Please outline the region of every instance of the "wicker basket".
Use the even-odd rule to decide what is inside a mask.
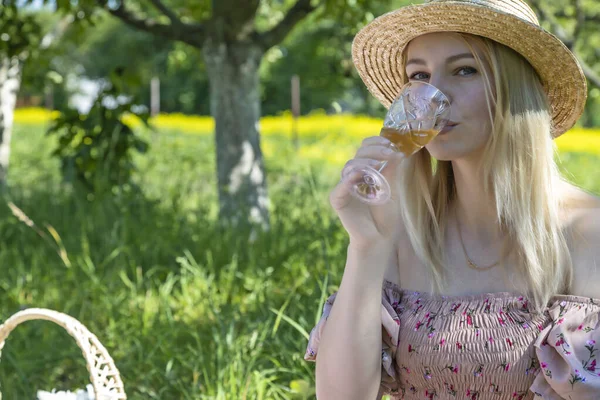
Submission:
[[[63,313],[47,309],[31,308],[16,313],[6,320],[0,327],[0,355],[7,337],[14,328],[23,322],[31,320],[46,320],[54,322],[62,327],[75,339],[85,358],[96,400],[121,400],[127,399],[119,372],[107,351],[94,334],[76,319]]]

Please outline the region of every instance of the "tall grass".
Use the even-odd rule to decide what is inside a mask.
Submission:
[[[60,182],[58,162],[49,157],[54,143],[43,135],[43,126],[19,123],[14,132],[9,176],[10,194],[0,205],[0,322],[23,307],[45,307],[70,314],[86,325],[110,351],[121,373],[130,399],[293,399],[314,398],[314,364],[303,360],[308,332],[318,320],[325,298],[337,288],[345,262],[346,234],[327,202],[329,192],[339,178],[340,159],[351,157],[360,142],[355,139],[343,140],[344,131],[338,133],[340,145],[317,145],[319,134],[302,136],[301,148],[315,146],[332,159],[307,158],[306,153],[295,153],[286,135],[264,135],[264,147],[278,150],[265,156],[272,207],[272,227],[250,246],[236,240],[237,235],[221,230],[216,222],[217,203],[214,144],[210,134],[190,134],[175,128],[143,133],[151,144],[149,153],[136,159],[139,170],[135,178],[143,193],[125,190],[115,196],[90,200]],[[88,381],[83,359],[73,340],[57,326],[33,320],[12,332],[0,360],[0,384],[4,400],[33,399],[38,389],[71,389],[84,386]],[[563,171],[587,189],[600,194],[599,158],[593,154],[563,153]],[[17,218],[12,203],[36,225],[32,227]]]
[[[91,202],[60,182],[57,163],[48,156],[53,146],[38,127],[16,126],[10,172],[10,201],[34,223],[36,230],[16,218],[6,202],[0,203],[0,232],[2,239],[0,258],[0,321],[24,307],[45,307],[68,313],[83,322],[106,346],[120,368],[130,399],[273,399],[304,398],[292,390],[312,381],[312,365],[303,360],[307,332],[317,319],[319,300],[334,287],[321,287],[328,277],[341,274],[346,237],[327,206],[327,189],[334,177],[301,161],[284,172],[285,162],[267,162],[272,200],[272,228],[249,247],[217,226],[213,144],[210,137],[171,133],[147,134],[153,146],[148,156],[137,160],[140,168],[137,180],[144,194],[125,191],[112,198],[101,198]],[[47,322],[28,322],[10,335],[0,361],[0,382],[5,399],[33,399],[38,389],[83,387],[87,380],[83,359],[72,338]]]

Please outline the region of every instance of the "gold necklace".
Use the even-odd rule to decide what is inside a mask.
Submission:
[[[491,265],[487,266],[481,267],[476,264],[471,260],[466,251],[461,232],[460,228],[460,224],[457,213],[455,211],[455,215],[457,223],[457,228],[462,248],[467,261],[467,266],[475,270],[481,271],[485,271],[490,269],[494,267],[499,264],[503,257],[495,263]],[[503,245],[503,249],[504,251],[504,247]]]

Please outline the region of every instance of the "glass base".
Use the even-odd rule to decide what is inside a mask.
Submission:
[[[391,198],[391,190],[388,182],[379,171],[372,167],[368,166],[355,166],[342,170],[342,178],[350,187],[352,196],[364,203],[372,205],[377,205],[386,203]]]

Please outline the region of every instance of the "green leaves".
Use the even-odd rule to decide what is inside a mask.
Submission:
[[[23,57],[28,49],[38,46],[41,40],[42,35],[40,27],[32,15],[19,10],[15,4],[0,6],[0,26],[2,26],[0,33],[0,56],[11,57],[16,56]]]
[[[51,155],[60,159],[63,178],[66,181],[82,187],[89,192],[97,194],[115,191],[126,185],[131,185],[131,178],[135,168],[132,159],[132,152],[146,153],[148,149],[148,143],[139,138],[131,128],[122,119],[128,115],[135,115],[148,127],[148,113],[136,111],[132,100],[123,100],[123,87],[127,82],[122,76],[122,71],[117,70],[112,77],[111,83],[101,91],[89,113],[85,116],[74,109],[67,109],[54,121],[46,133],[57,136],[58,145]]]

